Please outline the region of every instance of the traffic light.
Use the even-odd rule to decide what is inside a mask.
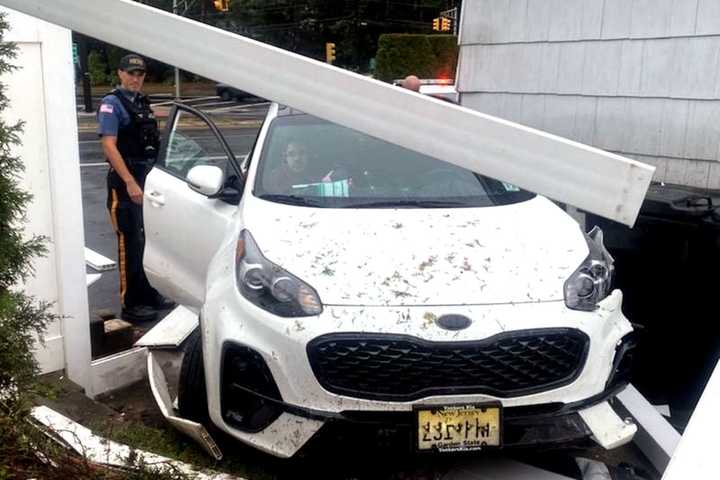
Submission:
[[[451,30],[451,21],[450,19],[445,17],[441,17],[440,31],[446,32]]]
[[[328,43],[330,42],[326,43],[326,62],[330,64],[331,64],[335,61],[336,57],[335,43]]]
[[[229,10],[229,0],[213,0],[214,6],[215,9],[219,11],[226,12]]]
[[[440,18],[437,18],[433,19],[433,30],[436,31],[440,31]]]

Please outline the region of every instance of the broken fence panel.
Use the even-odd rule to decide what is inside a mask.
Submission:
[[[717,431],[720,426],[720,375],[720,363],[719,361],[693,413],[676,450],[663,476],[663,480],[682,480],[689,479],[698,480],[719,478],[720,463],[718,457]]]
[[[128,0],[0,0],[2,5],[201,75],[370,135],[547,196],[551,198],[629,225],[634,223],[654,172],[654,167],[569,140],[409,91],[209,26]]]
[[[85,456],[89,461],[99,464],[122,468],[133,468],[132,458],[140,457],[146,468],[158,472],[179,473],[198,480],[243,480],[239,477],[208,471],[201,471],[191,465],[130,447],[95,435],[87,428],[45,406],[38,406],[33,409],[32,414],[33,418],[50,429],[79,454]]]
[[[660,473],[665,469],[677,446],[681,436],[658,412],[633,385],[628,385],[623,391],[618,394],[617,398],[634,419],[639,428],[634,440],[640,449]]]

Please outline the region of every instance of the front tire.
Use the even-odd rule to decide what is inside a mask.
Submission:
[[[185,352],[181,366],[178,390],[178,408],[181,417],[201,423],[207,426],[209,421],[208,403],[203,361],[202,338],[199,327],[190,336],[186,341]]]

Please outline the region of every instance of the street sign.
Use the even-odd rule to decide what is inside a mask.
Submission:
[[[634,223],[655,169],[651,166],[563,138],[403,89],[296,54],[129,0],[52,0],[0,0],[0,4],[73,30],[235,87],[263,98],[270,99],[327,120],[546,196],[563,203],[630,225]]]

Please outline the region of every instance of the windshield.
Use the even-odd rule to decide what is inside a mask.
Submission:
[[[255,196],[274,202],[330,208],[437,208],[493,206],[524,201],[535,196],[515,186],[480,175],[454,165],[389,143],[350,129],[306,115],[292,115],[274,119],[270,127],[258,167],[254,191]]]

